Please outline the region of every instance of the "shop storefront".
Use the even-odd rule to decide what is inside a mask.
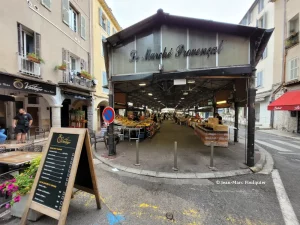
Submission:
[[[131,102],[136,107],[146,106],[159,112],[162,108],[176,108],[176,110],[182,110],[188,114],[187,110],[194,107],[201,108],[212,107],[211,113],[216,113],[219,109],[234,106],[237,112],[239,107],[243,107],[248,104],[249,123],[248,128],[247,164],[250,166],[254,164],[255,99],[256,94],[255,83],[255,68],[264,50],[273,31],[263,29],[183,17],[169,15],[160,10],[156,14],[104,40],[106,67],[109,83],[109,103],[111,107],[116,107],[114,95],[122,93],[127,102]],[[203,122],[198,125],[211,131],[218,127],[220,132],[224,132],[224,125],[210,124]],[[111,143],[113,139],[113,124],[109,129]],[[113,144],[111,144],[109,153],[114,154]],[[238,127],[238,117],[236,117],[235,126]],[[223,134],[222,139],[227,138]]]
[[[10,131],[12,130],[11,124],[14,117],[20,108],[24,108],[27,112],[31,114],[33,118],[33,127],[31,131],[33,133],[35,128],[49,129],[51,125],[51,107],[48,101],[51,97],[56,95],[56,85],[47,82],[39,81],[35,79],[16,75],[3,72],[0,72],[0,126]]]

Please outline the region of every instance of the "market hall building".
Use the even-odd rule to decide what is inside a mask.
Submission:
[[[250,27],[171,15],[158,10],[156,14],[121,31],[104,40],[106,69],[108,77],[109,97],[110,106],[118,108],[122,105],[126,106],[127,102],[132,102],[134,106],[145,106],[159,110],[165,107],[180,109],[199,108],[205,108],[212,102],[211,111],[216,112],[218,108],[226,108],[234,106],[236,111],[241,107],[248,106],[248,119],[247,146],[247,166],[254,166],[255,111],[255,98],[256,94],[255,83],[255,69],[272,34],[273,29],[267,30],[255,27]],[[110,144],[113,142],[113,124],[111,124],[109,130]],[[115,153],[112,143],[109,151],[111,155]],[[235,125],[238,129],[238,116],[235,116]],[[237,142],[238,130],[236,130],[234,138]]]

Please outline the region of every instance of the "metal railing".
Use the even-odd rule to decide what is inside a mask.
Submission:
[[[92,88],[93,86],[92,80],[91,80],[78,76],[76,72],[65,72],[63,75],[63,83],[73,84],[78,86],[82,86],[88,88]]]
[[[286,39],[285,43],[285,47],[286,49],[290,48],[299,43],[299,32],[296,33],[292,35],[288,38]]]
[[[41,76],[41,71],[40,67],[41,67],[39,63],[36,63],[28,60],[26,56],[18,55],[18,61],[19,71],[23,74],[25,74],[31,76],[40,78]]]

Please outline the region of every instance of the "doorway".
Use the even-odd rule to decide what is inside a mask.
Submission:
[[[69,99],[65,99],[62,104],[64,106],[61,109],[61,127],[67,127],[71,126],[69,124],[69,107],[71,100]]]
[[[37,127],[39,127],[39,108],[37,107],[27,107],[27,113],[28,113],[32,116],[33,120],[33,121],[32,125],[30,129],[30,134],[33,135],[34,135],[35,129]]]
[[[89,108],[85,105],[82,106],[82,111],[86,112],[85,113],[85,120],[88,120],[88,116],[87,113],[88,115],[87,111],[88,112],[87,108]],[[89,127],[87,126],[88,124],[87,123],[89,122],[85,123],[85,128]]]

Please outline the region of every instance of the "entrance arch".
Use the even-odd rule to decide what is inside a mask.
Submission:
[[[97,131],[100,131],[102,126],[105,124],[103,124],[102,113],[105,107],[109,105],[108,100],[104,99],[104,100],[102,99],[97,105],[97,124],[96,128],[97,126]]]

